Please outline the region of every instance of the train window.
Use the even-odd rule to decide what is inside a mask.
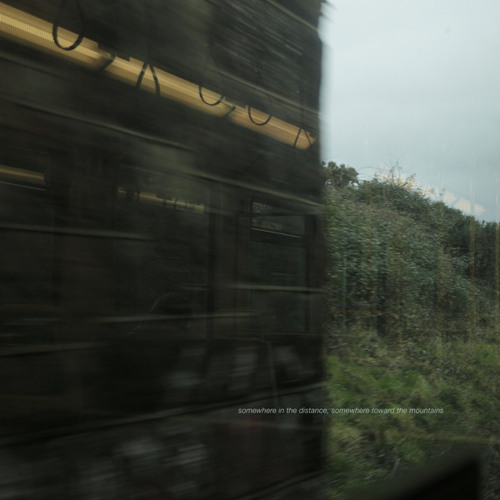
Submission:
[[[115,226],[121,230],[146,235],[147,241],[126,241],[117,254],[116,291],[116,307],[118,312],[133,311],[139,314],[148,312],[159,314],[189,315],[190,333],[197,337],[206,335],[205,317],[207,307],[209,223],[205,208],[208,196],[206,186],[189,178],[169,173],[149,171],[124,164],[121,168],[117,189],[114,216]],[[161,329],[166,326],[157,324]]]
[[[250,279],[252,292],[250,298],[252,308],[259,312],[264,329],[268,332],[287,333],[302,332],[306,330],[307,306],[307,250],[305,242],[306,220],[304,215],[276,205],[254,201],[252,205],[251,236],[249,247],[249,261],[248,274]]]
[[[306,283],[306,252],[305,248],[294,246],[289,246],[263,241],[254,240],[250,242],[250,252],[251,256],[250,265],[250,275],[253,283],[266,284],[271,286],[292,287],[304,287]]]
[[[261,202],[253,202],[252,207],[252,229],[257,230],[285,234],[291,236],[303,236],[305,231],[305,221],[303,216],[297,215],[290,211],[282,208],[278,208]]]

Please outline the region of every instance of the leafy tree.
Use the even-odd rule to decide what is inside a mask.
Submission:
[[[344,164],[337,165],[335,162],[331,161],[326,164],[322,161],[321,165],[323,168],[324,177],[326,186],[337,189],[341,189],[358,183],[358,173],[353,167],[348,167]]]

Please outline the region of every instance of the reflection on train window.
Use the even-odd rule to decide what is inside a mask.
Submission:
[[[262,327],[266,333],[291,333],[304,332],[306,328],[306,308],[307,300],[305,294],[273,290],[263,290],[255,289],[250,304],[253,309],[258,311]]]
[[[250,242],[250,276],[253,283],[265,284],[268,285],[292,287],[303,287],[306,283],[306,249],[298,246],[287,246],[270,242],[254,240]]]
[[[253,202],[252,207],[252,229],[284,234],[292,236],[303,236],[305,231],[304,217],[293,213],[282,208],[274,207],[264,203],[258,202]]]
[[[251,239],[249,247],[249,260],[248,275],[252,284],[251,307],[259,313],[264,330],[268,332],[291,333],[305,331],[307,314],[307,295],[304,290],[307,285],[307,250],[305,244],[305,216],[282,208],[255,201],[252,206]]]
[[[154,309],[153,305],[162,297],[174,297],[177,302],[190,305],[177,313],[181,316],[189,313],[194,319],[189,321],[191,330],[196,329],[195,336],[206,335],[205,321],[195,319],[206,315],[207,301],[209,222],[205,210],[208,194],[204,186],[190,178],[149,171],[127,166],[122,168],[118,184],[114,216],[115,226],[122,231],[144,234],[148,241],[128,241],[123,244],[116,263],[116,307],[118,312],[134,311],[139,314],[150,311],[155,314],[169,314],[172,308],[168,306]]]

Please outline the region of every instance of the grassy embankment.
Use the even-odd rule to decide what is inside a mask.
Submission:
[[[337,414],[329,415],[329,469],[333,499],[349,498],[349,493],[384,479],[391,478],[467,445],[480,445],[485,451],[485,499],[497,498],[500,491],[500,344],[454,342],[442,345],[410,343],[394,348],[384,345],[376,335],[358,334],[351,347],[328,357],[329,374],[330,408],[356,408],[395,409],[393,413],[347,415]],[[410,409],[441,408],[444,413],[410,414]],[[398,408],[409,411],[398,413]]]

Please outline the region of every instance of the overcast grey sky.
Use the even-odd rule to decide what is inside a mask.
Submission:
[[[500,0],[328,0],[319,32],[324,44],[322,95],[322,160],[353,165],[363,178],[371,178],[377,169],[399,165],[405,175],[415,174],[420,186],[430,186],[445,191],[445,202],[468,213],[473,212],[479,220],[500,220]]]

